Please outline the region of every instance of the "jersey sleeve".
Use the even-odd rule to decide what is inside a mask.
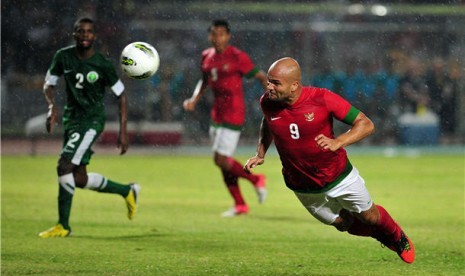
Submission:
[[[56,86],[58,82],[59,78],[63,73],[63,68],[61,60],[61,52],[56,52],[52,60],[52,62],[46,74],[45,81],[45,85],[49,86]]]
[[[327,107],[329,111],[333,114],[335,118],[347,124],[353,125],[352,124],[357,116],[361,112],[349,103],[349,102],[339,95],[326,89],[324,99]]]

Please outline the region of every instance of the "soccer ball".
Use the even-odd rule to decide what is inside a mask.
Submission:
[[[120,58],[121,67],[124,73],[131,78],[142,80],[150,77],[156,73],[159,67],[160,59],[157,50],[153,46],[148,43],[144,42],[134,42],[127,45],[123,50],[121,54],[121,60]]]

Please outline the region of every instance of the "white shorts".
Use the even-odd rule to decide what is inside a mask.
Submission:
[[[234,154],[240,137],[241,131],[237,130],[233,130],[228,128],[222,127],[218,127],[210,126],[209,133],[211,139],[213,143],[212,150],[222,155],[230,157]]]
[[[355,167],[353,167],[352,171],[337,185],[328,191],[321,193],[303,193],[295,192],[296,195],[306,209],[318,220],[326,224],[332,224],[338,216],[342,208],[352,212],[360,213],[369,209],[373,203],[368,191],[365,186],[365,182]]]

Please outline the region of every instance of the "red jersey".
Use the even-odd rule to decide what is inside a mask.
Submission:
[[[287,186],[293,190],[305,192],[317,192],[329,189],[341,181],[350,171],[352,167],[348,161],[345,149],[341,148],[335,152],[320,149],[315,140],[316,135],[322,134],[330,138],[334,138],[333,127],[333,117],[348,124],[352,124],[359,111],[343,98],[327,89],[312,87],[303,87],[301,96],[293,105],[289,105],[270,100],[267,93],[263,95],[260,102],[266,120],[272,135],[283,166],[283,175]]]
[[[239,49],[229,45],[223,53],[217,53],[214,48],[209,48],[203,51],[201,69],[204,73],[208,75],[208,83],[214,94],[214,103],[211,112],[211,116],[214,123],[227,126],[240,128],[244,122],[245,118],[245,107],[242,80],[243,76],[250,77],[255,75],[258,71],[247,54]]]

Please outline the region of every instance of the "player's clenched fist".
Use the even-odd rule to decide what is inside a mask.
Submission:
[[[322,134],[319,134],[315,139],[316,142],[319,147],[324,150],[329,150],[334,152],[340,148],[341,148],[341,144],[338,140],[329,138]]]

